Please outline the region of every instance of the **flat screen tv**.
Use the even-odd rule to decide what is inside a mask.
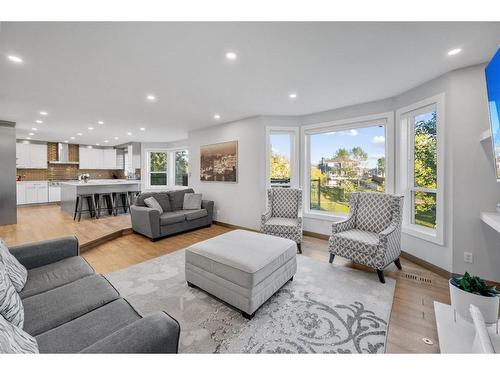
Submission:
[[[493,146],[493,150],[496,174],[497,181],[500,181],[500,102],[500,47],[494,56],[487,66],[485,71],[487,87],[488,102]]]

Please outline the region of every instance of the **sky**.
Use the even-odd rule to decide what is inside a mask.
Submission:
[[[496,158],[500,158],[500,123],[499,119],[500,115],[500,48],[486,68],[486,74],[488,97],[490,114],[491,128],[496,156]],[[497,170],[497,178],[500,179],[500,170]]]

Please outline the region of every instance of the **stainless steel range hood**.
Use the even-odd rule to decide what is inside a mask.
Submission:
[[[50,164],[65,164],[78,165],[79,163],[80,162],[69,161],[69,145],[65,143],[59,143],[57,144],[58,148],[57,161],[49,161]]]

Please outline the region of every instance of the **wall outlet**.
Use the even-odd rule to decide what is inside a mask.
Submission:
[[[469,252],[464,252],[464,261],[465,263],[469,263],[472,264],[473,262],[473,254]]]

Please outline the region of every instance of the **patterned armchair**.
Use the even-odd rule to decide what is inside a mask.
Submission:
[[[290,239],[296,242],[299,253],[302,253],[301,246],[303,236],[302,227],[303,229],[302,218],[302,191],[299,189],[283,188],[272,188],[267,190],[268,202],[267,211],[261,217],[261,232],[267,234]]]
[[[378,193],[359,193],[351,193],[350,202],[350,212],[347,219],[332,224],[332,234],[329,241],[330,263],[334,260],[335,255],[347,258],[357,263],[363,264],[376,269],[381,282],[385,283],[383,271],[393,261],[400,270],[401,268],[399,257],[401,252],[400,244],[403,197],[394,195]]]

